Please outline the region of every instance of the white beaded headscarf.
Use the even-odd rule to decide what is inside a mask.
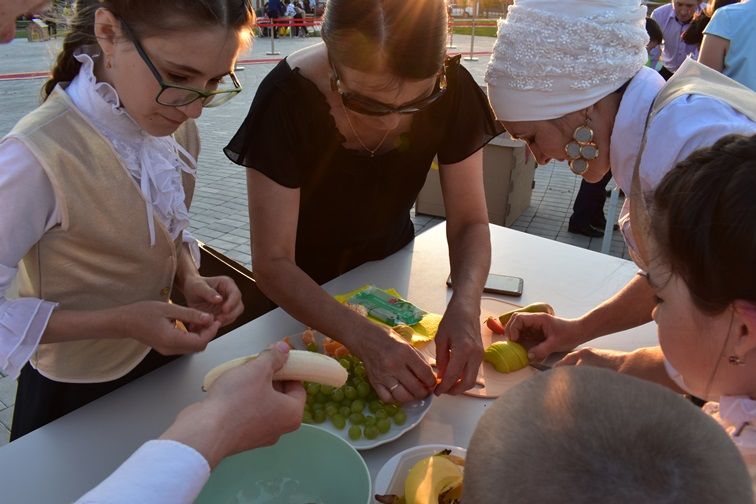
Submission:
[[[515,121],[529,121],[554,119],[588,107],[619,88],[642,68],[647,60],[646,46],[649,39],[645,29],[646,7],[637,0],[517,0],[509,8],[507,18],[499,22],[497,40],[485,75],[489,98],[498,120]]]

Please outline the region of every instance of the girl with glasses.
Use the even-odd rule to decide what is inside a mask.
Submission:
[[[484,94],[465,68],[445,54],[447,18],[444,0],[329,0],[322,25],[323,42],[290,55],[275,68],[260,85],[247,118],[225,150],[231,160],[246,167],[255,276],[264,293],[303,322],[342,342],[365,362],[369,377],[381,400],[405,401],[426,396],[429,392],[458,394],[473,386],[482,355],[479,321],[480,297],[490,261],[490,245],[482,176],[482,146],[502,131],[495,122]],[[437,388],[432,368],[404,340],[387,328],[377,326],[333,300],[319,285],[365,262],[384,258],[411,242],[415,233],[409,213],[437,155],[446,210],[451,269],[455,289],[436,337],[439,367],[443,379]]]
[[[170,356],[202,351],[221,327],[230,323],[243,311],[239,290],[230,278],[199,276],[197,243],[186,231],[200,141],[194,121],[206,106],[218,105],[241,90],[232,72],[238,53],[249,45],[254,16],[247,3],[236,0],[95,0],[76,2],[73,22],[43,93],[44,104],[21,120],[0,145],[0,249],[0,364],[8,375],[20,375],[11,436],[12,440],[53,420],[167,362]],[[18,271],[20,299],[8,300],[4,296]],[[187,300],[187,308],[168,303],[176,290]]]

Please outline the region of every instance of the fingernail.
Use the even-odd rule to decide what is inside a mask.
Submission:
[[[290,349],[289,345],[282,341],[278,341],[280,342],[276,342],[274,346],[280,351],[283,353],[287,353]]]
[[[533,353],[528,353],[527,356],[528,354],[528,359],[530,360],[534,360],[535,358],[535,354]]]
[[[211,315],[207,313],[202,313],[200,317],[201,321],[206,322],[210,322],[208,321],[212,320],[212,315]]]

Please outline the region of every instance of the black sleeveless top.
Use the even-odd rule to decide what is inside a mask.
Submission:
[[[382,259],[408,244],[414,237],[414,229],[409,214],[435,156],[441,164],[452,164],[466,159],[504,130],[496,122],[486,96],[456,57],[447,61],[447,92],[427,108],[413,115],[411,129],[401,136],[392,150],[369,158],[368,153],[344,148],[345,139],[336,127],[327,101],[314,84],[282,60],[261,82],[246,119],[224,151],[233,162],[256,170],[285,187],[300,189],[300,204],[296,243],[296,264],[319,284],[323,283],[367,261]]]

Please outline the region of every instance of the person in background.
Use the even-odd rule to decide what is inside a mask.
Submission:
[[[611,172],[608,172],[599,182],[591,183],[582,178],[579,190],[573,205],[573,212],[569,220],[568,231],[571,233],[579,234],[590,237],[603,237],[606,224],[606,219],[604,213],[605,193],[607,185],[612,177]]]
[[[753,495],[747,471],[730,439],[714,421],[681,396],[654,384],[597,368],[558,368],[537,375],[508,390],[488,407],[476,426],[465,456],[464,483],[461,501],[478,504],[571,502],[578,503],[710,504],[715,503],[752,504]]]
[[[657,22],[662,30],[664,43],[662,53],[662,68],[659,72],[666,81],[670,78],[688,56],[698,58],[698,45],[685,43],[681,37],[691,22],[695,13],[701,9],[698,0],[671,0],[671,2],[655,9],[651,14],[651,18]]]
[[[224,151],[231,160],[247,168],[248,198],[257,285],[280,306],[307,325],[343,343],[364,362],[370,380],[381,400],[405,402],[425,397],[431,392],[460,394],[474,385],[483,350],[480,333],[480,297],[490,263],[490,238],[482,175],[482,146],[503,130],[496,123],[483,91],[457,58],[446,58],[447,15],[444,0],[328,0],[322,28],[324,42],[296,52],[284,59],[261,83],[245,121]],[[436,155],[439,161],[454,290],[435,338],[440,384],[424,357],[389,327],[375,324],[334,300],[320,285],[368,261],[379,260],[402,249],[415,238],[410,212]]]
[[[656,21],[649,17],[646,17],[646,31],[649,36],[649,42],[647,46],[648,58],[647,66],[655,70],[659,71],[661,68],[660,58],[661,54],[661,46],[663,42],[663,34],[661,29]]]
[[[268,0],[267,5],[267,15],[273,24],[274,23],[278,22],[278,18],[282,17],[284,12],[283,4],[281,0]],[[274,38],[278,38],[278,26],[270,27]]]
[[[16,19],[25,14],[29,14],[52,6],[50,0],[37,0],[33,1],[23,0],[2,0],[0,3],[0,43],[9,43],[15,38],[16,32]]]
[[[704,31],[715,11],[724,6],[739,2],[737,0],[712,0],[696,13],[688,27],[682,35],[682,40],[691,45],[695,44],[699,46],[699,55],[700,53],[700,46],[703,39]]]
[[[718,71],[756,91],[756,1],[748,0],[738,4],[730,5],[716,11],[711,21],[704,31],[703,41],[698,61]]]
[[[664,177],[653,193],[648,268],[645,279],[654,291],[657,301],[652,315],[658,327],[660,347],[640,349],[630,353],[593,349],[582,349],[567,355],[558,365],[589,365],[602,366],[612,362],[611,368],[623,373],[677,388],[708,401],[703,410],[714,417],[731,437],[751,469],[756,475],[756,283],[756,198],[756,136],[729,135],[719,140],[713,146],[694,152]]]

